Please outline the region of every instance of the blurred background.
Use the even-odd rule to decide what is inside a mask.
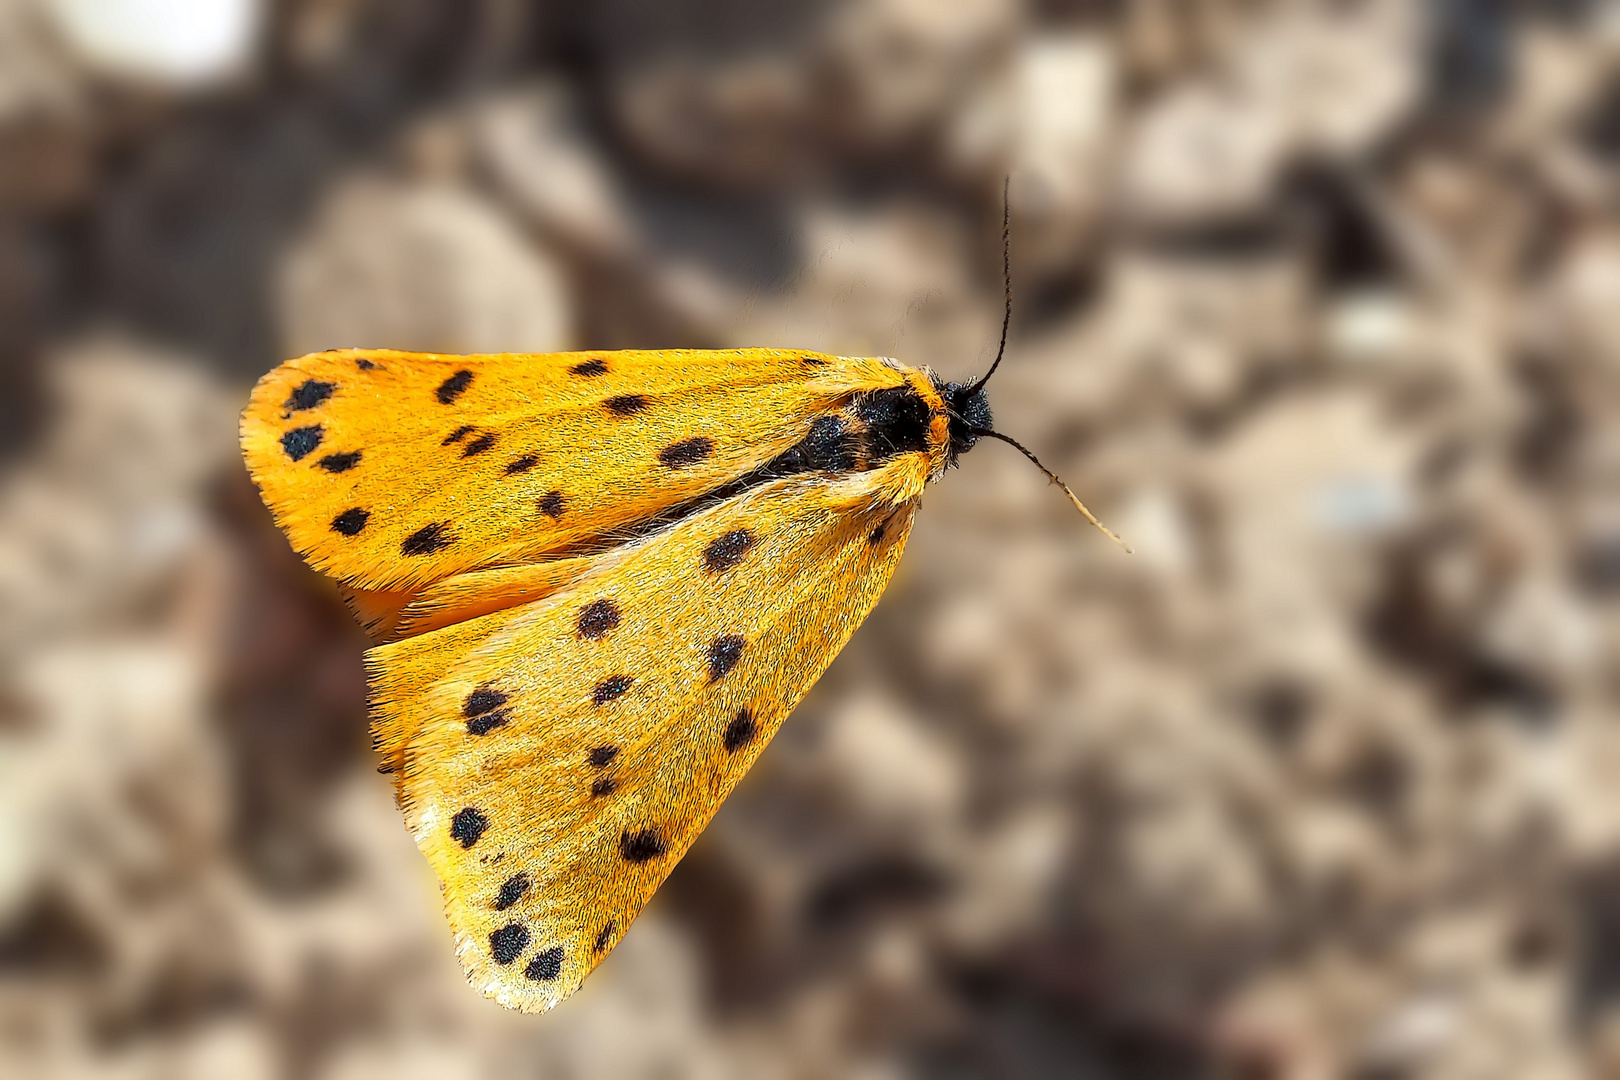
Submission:
[[[0,1075],[77,1078],[1188,1078],[1386,1080],[1620,1077],[1620,3],[1597,0],[596,0],[0,0]],[[235,449],[235,419],[255,378],[288,356],[343,344],[452,351],[763,345],[894,356],[961,379],[988,364],[1000,325],[1002,178],[1010,176],[1015,310],[1008,358],[991,390],[999,425],[1035,449],[1137,548],[1124,556],[1008,448],[987,442],[930,495],[890,593],[612,956],[575,998],[544,1018],[505,1013],[463,984],[431,880],[368,750],[359,634],[327,582],[303,568],[261,508]]]

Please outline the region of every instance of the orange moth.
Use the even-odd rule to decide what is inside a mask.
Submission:
[[[373,737],[417,843],[440,878],[459,957],[472,984],[505,1006],[540,1012],[565,999],[609,952],[783,722],[877,602],[902,554],[922,492],[983,436],[1019,444],[992,430],[985,380],[957,384],[893,360],[771,349],[639,351],[461,356],[344,348],[290,359],[258,382],[240,423],[244,457],[265,501],[297,552],[336,580],[376,644],[366,655]]]

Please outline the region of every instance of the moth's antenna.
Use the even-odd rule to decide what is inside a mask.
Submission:
[[[1013,446],[1041,470],[1051,482],[1060,488],[1074,505],[1092,524],[1117,543],[1128,553],[1132,553],[1131,547],[1119,536],[1100,522],[1061,478],[1045,467],[1033,453],[1021,444],[1007,435],[988,429],[973,429],[973,435],[993,438]]]
[[[998,352],[991,366],[985,374],[973,382],[966,392],[970,395],[978,391],[987,383],[999,365],[1004,355],[1008,337],[1012,308],[1012,294],[1010,273],[1010,177],[1004,178],[1003,249],[1004,279],[1005,294],[1004,315]]]
[[[1010,257],[1010,176],[1004,179],[1003,194],[1003,263],[1005,294],[1004,315],[999,346],[995,359],[985,374],[961,390],[960,401],[970,399],[981,390],[997,369],[1004,356],[1009,333],[1012,308]],[[988,428],[969,427],[973,436],[993,438],[1013,446],[1041,470],[1051,482],[1060,488],[1074,505],[1092,524],[1129,553],[1133,550],[1123,539],[1100,522],[1061,478],[1045,467],[1033,453],[1013,438]],[[953,426],[956,421],[953,405]]]

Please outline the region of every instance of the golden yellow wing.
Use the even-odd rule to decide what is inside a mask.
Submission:
[[[363,592],[354,601],[365,622],[386,627],[414,590],[457,573],[588,552],[688,500],[709,493],[771,460],[804,437],[815,421],[852,393],[900,386],[905,376],[883,361],[768,349],[708,351],[690,350],[460,356],[351,349],[312,354],[286,362],[260,380],[242,417],[242,442],[249,469],[280,526],[311,564]]]
[[[507,1006],[544,1011],[570,994],[614,945],[795,705],[876,603],[901,554],[927,473],[927,458],[911,453],[865,473],[808,474],[769,482],[596,558],[590,570],[544,598],[377,648],[368,653],[378,747],[392,763],[409,826],[442,882],[461,960],[472,983]]]

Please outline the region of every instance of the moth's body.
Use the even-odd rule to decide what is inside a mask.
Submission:
[[[311,564],[338,578],[378,644],[367,656],[374,737],[418,843],[441,878],[460,957],[473,983],[506,1005],[540,1011],[568,996],[613,946],[786,717],[875,604],[901,555],[921,493],[991,426],[981,384],[961,386],[891,360],[760,349],[463,356],[340,349],[291,360],[260,380],[242,420],[247,462],[278,522]]]

